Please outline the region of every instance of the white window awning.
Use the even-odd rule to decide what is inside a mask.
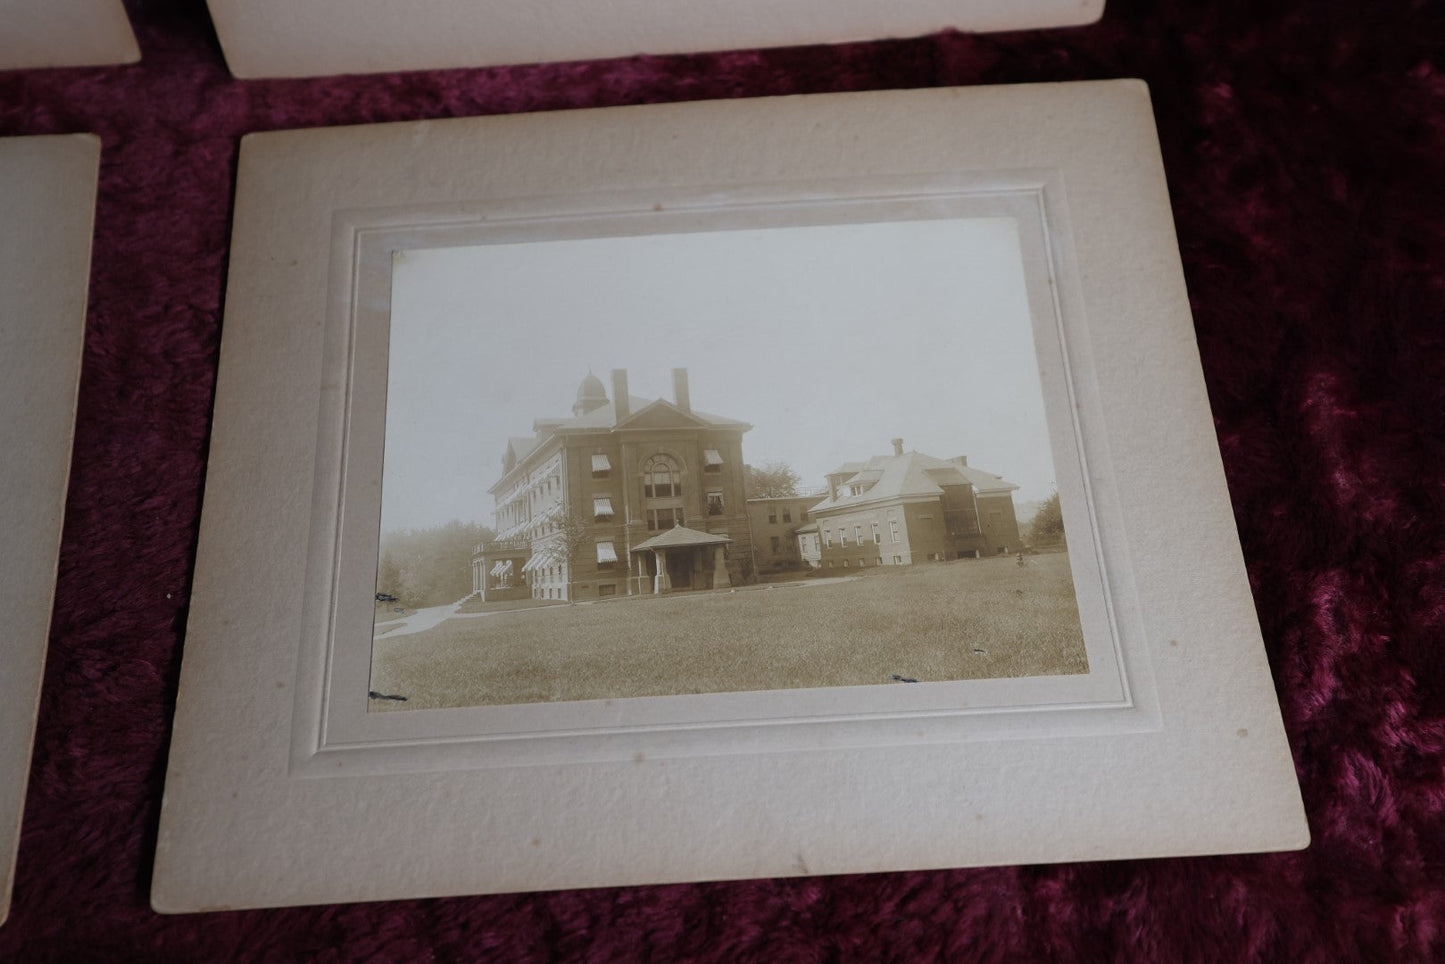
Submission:
[[[611,467],[607,455],[603,454],[595,454],[591,456],[591,471],[595,473],[610,471]]]
[[[506,562],[498,562],[493,565],[489,571],[491,576],[500,576],[507,564]]]
[[[534,555],[524,564],[521,570],[523,573],[531,571],[538,567],[542,561],[540,556],[536,556]]]
[[[599,518],[606,516],[611,516],[614,514],[612,505],[609,497],[596,497],[594,500],[594,517]]]
[[[720,466],[724,464],[720,453],[714,449],[709,449],[704,451],[704,463],[708,466]]]
[[[597,560],[599,564],[608,563],[615,563],[619,561],[612,541],[599,541],[597,544]]]

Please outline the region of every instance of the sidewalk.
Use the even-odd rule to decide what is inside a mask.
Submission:
[[[374,638],[386,637],[391,638],[422,632],[432,628],[444,621],[458,615],[456,612],[462,601],[446,605],[429,607],[414,611],[397,622],[386,623],[379,633],[374,631]],[[489,615],[484,613],[475,615]]]
[[[494,616],[504,612],[511,613],[534,611],[529,609],[513,609],[490,612],[461,613],[457,611],[467,599],[463,599],[451,604],[420,609],[398,620],[384,624],[382,632],[374,632],[374,639],[393,638],[420,633],[431,629],[449,619],[467,619]],[[668,598],[705,597],[709,595],[742,592],[757,592],[814,587],[856,581],[859,576],[837,576],[777,583],[756,584],[709,590],[680,590],[661,597],[646,593],[632,596],[619,596],[602,600],[588,600],[575,603],[582,606],[647,599]],[[554,606],[538,606],[537,610],[558,608]]]

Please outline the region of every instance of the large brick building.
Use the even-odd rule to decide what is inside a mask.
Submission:
[[[601,381],[589,373],[579,386],[571,418],[536,419],[531,436],[508,439],[501,477],[488,490],[495,500],[495,539],[479,547],[473,559],[473,590],[487,599],[584,599],[692,588],[720,588],[740,581],[752,568],[745,504],[741,439],[749,424],[692,409],[686,369],[673,369],[674,399],[649,399],[628,394],[626,370],[613,370],[611,399]]]
[[[893,439],[894,454],[847,463],[827,475],[829,497],[809,509],[818,533],[803,533],[818,537],[822,568],[832,569],[911,564],[918,562],[1008,553],[1022,546],[1011,494],[1019,487],[999,476],[968,466],[966,458],[941,459],[916,452],[904,452],[902,439]]]
[[[752,539],[754,560],[758,573],[764,573],[802,569],[805,565],[797,530],[810,522],[809,509],[820,500],[817,492],[804,495],[752,498],[747,501],[747,511]]]

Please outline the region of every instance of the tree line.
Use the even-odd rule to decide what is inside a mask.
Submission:
[[[745,495],[747,499],[796,496],[801,478],[787,463],[780,461],[767,461],[756,465],[745,465]]]
[[[1066,544],[1066,539],[1059,495],[1056,491],[1039,508],[1027,526],[1027,538],[1030,544],[1037,546],[1053,546]]]
[[[399,603],[411,608],[449,604],[457,601],[472,593],[472,555],[476,545],[494,538],[493,530],[479,523],[454,520],[443,525],[422,529],[399,530],[383,533],[381,538],[376,593],[396,597]]]

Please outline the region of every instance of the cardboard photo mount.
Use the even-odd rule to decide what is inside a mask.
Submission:
[[[243,141],[210,467],[151,899],[164,912],[663,882],[1294,849],[1309,836],[1239,548],[1201,373],[1147,90],[1130,81],[805,96],[256,134]],[[391,255],[417,246],[984,215],[1017,223],[1051,437],[1090,666],[1088,675],[368,713],[366,695],[376,563]]]
[[[0,408],[7,414],[0,427],[0,523],[5,549],[0,555],[0,602],[8,616],[0,640],[0,923],[8,913],[54,595],[68,481],[87,304],[95,204],[101,147],[99,138],[89,134],[0,138]]]
[[[207,0],[229,68],[239,78],[286,77],[472,67],[791,46],[917,36],[948,29],[981,32],[1034,29],[1090,24],[1102,15],[1105,0],[916,0],[907,4],[881,4],[864,0],[836,0],[830,3],[741,0],[725,5],[691,2],[659,5],[638,0],[616,0],[603,4],[572,0],[537,0],[528,4],[503,0],[424,0],[403,5],[371,0]]]
[[[134,63],[140,60],[141,53],[121,0],[0,0],[0,70],[64,67],[102,66]]]

